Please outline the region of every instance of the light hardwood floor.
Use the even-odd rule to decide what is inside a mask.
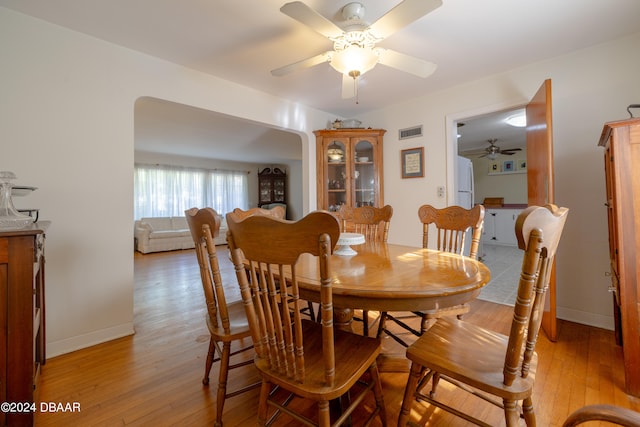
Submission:
[[[217,363],[211,373],[211,384],[208,388],[201,384],[209,336],[204,321],[204,306],[198,268],[193,250],[179,251],[135,256],[135,335],[123,338],[50,359],[42,369],[37,398],[39,402],[80,403],[80,412],[36,413],[36,426],[115,426],[122,425],[145,426],[210,426],[214,418]],[[609,403],[640,411],[640,400],[624,394],[621,349],[615,345],[613,332],[568,322],[559,321],[559,341],[551,344],[541,332],[537,349],[540,361],[535,385],[534,402],[539,426],[558,426],[570,412],[586,404]],[[478,300],[473,302],[471,313],[464,319],[507,334],[512,312],[510,307]],[[224,425],[228,427],[254,425],[258,389],[229,399],[225,404]],[[382,377],[389,426],[395,426],[407,377],[406,373],[384,373]],[[465,395],[449,392],[451,398],[493,426],[505,425],[501,411]],[[422,404],[415,404],[412,420],[431,426],[467,426],[467,422]],[[228,284],[229,298],[238,298],[237,286],[226,248],[219,247],[223,270],[223,279]],[[251,365],[231,372],[230,388],[255,381],[257,377]],[[385,351],[402,352],[391,339],[384,339]],[[297,424],[281,415],[276,426],[293,426]],[[354,414],[353,424],[357,427],[362,414]]]

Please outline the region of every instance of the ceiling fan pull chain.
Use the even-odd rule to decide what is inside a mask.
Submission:
[[[356,104],[359,104],[358,84],[359,76],[355,76],[354,79],[354,90],[356,98]]]

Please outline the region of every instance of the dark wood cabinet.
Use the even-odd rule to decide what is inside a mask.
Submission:
[[[45,343],[45,300],[44,296],[45,276],[44,240],[47,223],[36,223],[29,228],[18,230],[0,232],[0,343],[0,401],[23,406],[14,408],[8,407],[9,411],[0,411],[0,426],[33,426],[34,411],[25,409],[24,405],[28,403],[36,404],[34,394],[41,366],[46,362]]]
[[[606,181],[606,204],[608,216],[609,246],[613,299],[616,339],[623,349],[625,369],[625,391],[629,394],[640,397],[640,279],[640,186],[640,118],[605,123],[599,143],[605,149],[604,158],[604,165]]]
[[[278,168],[266,168],[258,173],[259,189],[259,201],[258,206],[261,207],[264,205],[275,203],[281,203],[286,204],[286,172]]]

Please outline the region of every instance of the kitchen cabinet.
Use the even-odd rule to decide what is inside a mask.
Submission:
[[[383,203],[383,163],[382,152],[383,136],[386,130],[380,129],[338,129],[336,130],[318,130],[313,132],[316,136],[317,182],[317,208],[336,212],[342,205],[357,207],[362,206],[370,206],[381,207]]]
[[[640,309],[640,283],[638,279],[640,272],[640,118],[626,120],[606,123],[603,129],[599,143],[604,149],[604,171],[606,187],[606,203],[608,222],[610,265],[612,282],[610,289],[614,293],[613,304],[616,340],[622,345],[625,369],[625,392],[640,398]]]
[[[259,189],[259,207],[274,203],[281,203],[286,204],[286,172],[285,172],[278,168],[265,168],[264,170],[258,173]]]
[[[45,363],[45,343],[44,234],[48,223],[40,222],[23,229],[0,232],[0,402],[14,403],[31,410],[0,411],[0,426],[33,426],[33,416],[34,394],[41,366]]]
[[[493,244],[513,246],[517,246],[517,241],[515,235],[515,222],[522,209],[499,208],[501,209],[486,209],[485,214],[482,239],[484,244]]]

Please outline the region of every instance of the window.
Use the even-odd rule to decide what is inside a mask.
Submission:
[[[211,207],[223,215],[237,207],[244,209],[248,208],[247,172],[241,171],[210,170],[161,165],[148,165],[136,164],[134,172],[134,219],[139,219],[143,217],[156,217],[183,216],[185,210],[194,207]]]

